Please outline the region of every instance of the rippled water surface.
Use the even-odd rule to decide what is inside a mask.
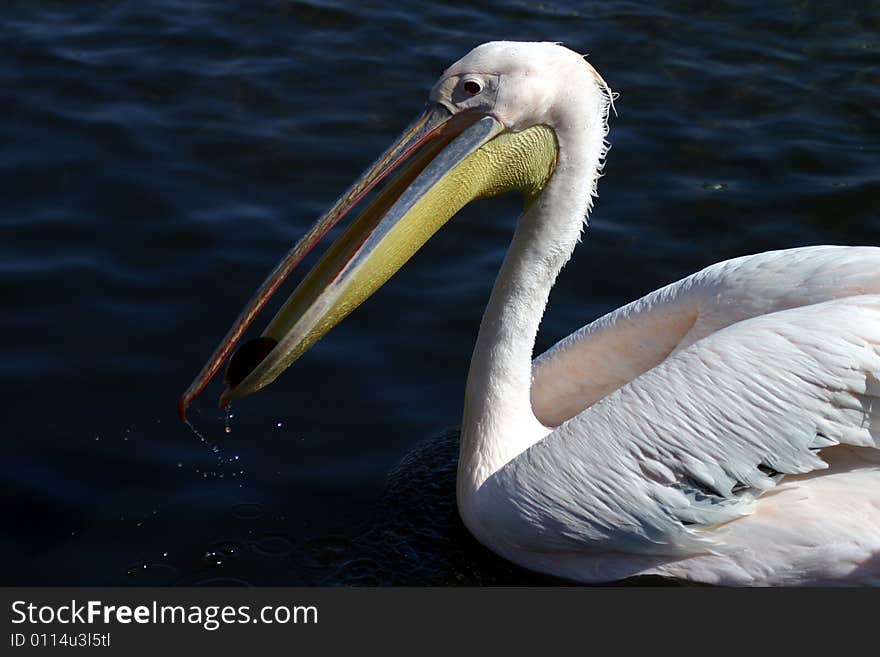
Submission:
[[[714,261],[768,249],[821,243],[880,244],[880,7],[877,3],[773,2],[351,2],[327,0],[234,3],[215,1],[43,2],[6,2],[0,10],[0,271],[4,453],[0,466],[4,519],[0,542],[4,583],[503,584],[549,581],[504,564],[474,543],[456,518],[453,496],[454,460],[465,376],[478,323],[519,207],[514,197],[481,201],[461,212],[403,271],[271,387],[234,407],[227,433],[213,385],[190,413],[204,443],[176,418],[175,403],[257,285],[298,236],[419,111],[438,73],[480,41],[501,38],[560,41],[585,54],[620,96],[609,139],[613,145],[588,234],[556,286],[539,340],[539,351],[598,315]]]

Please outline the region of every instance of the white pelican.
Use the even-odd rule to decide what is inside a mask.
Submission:
[[[582,57],[558,44],[495,42],[481,45],[446,70],[432,90],[427,110],[300,241],[267,279],[180,402],[181,415],[216,372],[266,300],[320,237],[392,170],[400,169],[297,287],[261,337],[246,344],[230,361],[221,405],[255,392],[268,384],[395,273],[451,217],[470,200],[514,189],[524,192],[526,202],[482,320],[467,380],[457,481],[457,501],[462,520],[479,541],[498,554],[526,568],[582,582],[603,582],[646,573],[728,585],[880,583],[880,248],[821,246],[763,253],[722,262],[654,292],[582,328],[533,361],[535,338],[551,287],[582,234],[603,161],[611,94],[601,77]]]

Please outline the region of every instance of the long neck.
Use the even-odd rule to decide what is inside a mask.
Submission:
[[[458,495],[460,508],[466,517],[467,501],[487,478],[550,431],[537,420],[531,406],[530,395],[533,350],[540,322],[556,277],[571,255],[584,226],[604,150],[604,124],[569,136],[557,133],[560,151],[555,171],[540,197],[531,204],[520,218],[514,236],[495,283],[480,328],[467,381],[458,472]]]

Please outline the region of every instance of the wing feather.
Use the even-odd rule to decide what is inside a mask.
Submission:
[[[723,328],[744,320],[778,311],[850,296],[880,293],[880,247],[818,246],[767,252],[721,262],[649,294],[589,324],[562,340],[535,360],[533,368],[532,404],[537,417],[547,426],[556,426],[660,363],[674,353]]]
[[[880,448],[880,295],[863,295],[814,304],[739,321],[687,346],[569,420],[496,472],[479,493],[505,502],[486,505],[507,541],[537,550],[619,550],[656,554],[687,554],[714,549],[710,526],[750,513],[758,496],[775,486],[781,475],[815,472],[827,467],[817,450],[837,443]]]

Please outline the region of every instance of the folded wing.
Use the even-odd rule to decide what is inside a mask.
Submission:
[[[880,293],[880,247],[818,246],[767,252],[720,262],[679,281],[666,286],[599,319],[568,336],[535,360],[533,369],[532,404],[538,419],[548,426],[556,426],[660,363],[672,354],[721,329],[749,318],[844,297]]]
[[[534,550],[606,550],[655,554],[690,554],[715,550],[711,527],[751,512],[756,499],[775,485],[782,475],[823,470],[826,465],[819,450],[839,443],[876,449],[880,442],[880,295],[862,295],[766,314],[732,324],[677,350],[657,365],[560,425],[553,433],[512,460],[485,483],[480,493],[506,541]]]

